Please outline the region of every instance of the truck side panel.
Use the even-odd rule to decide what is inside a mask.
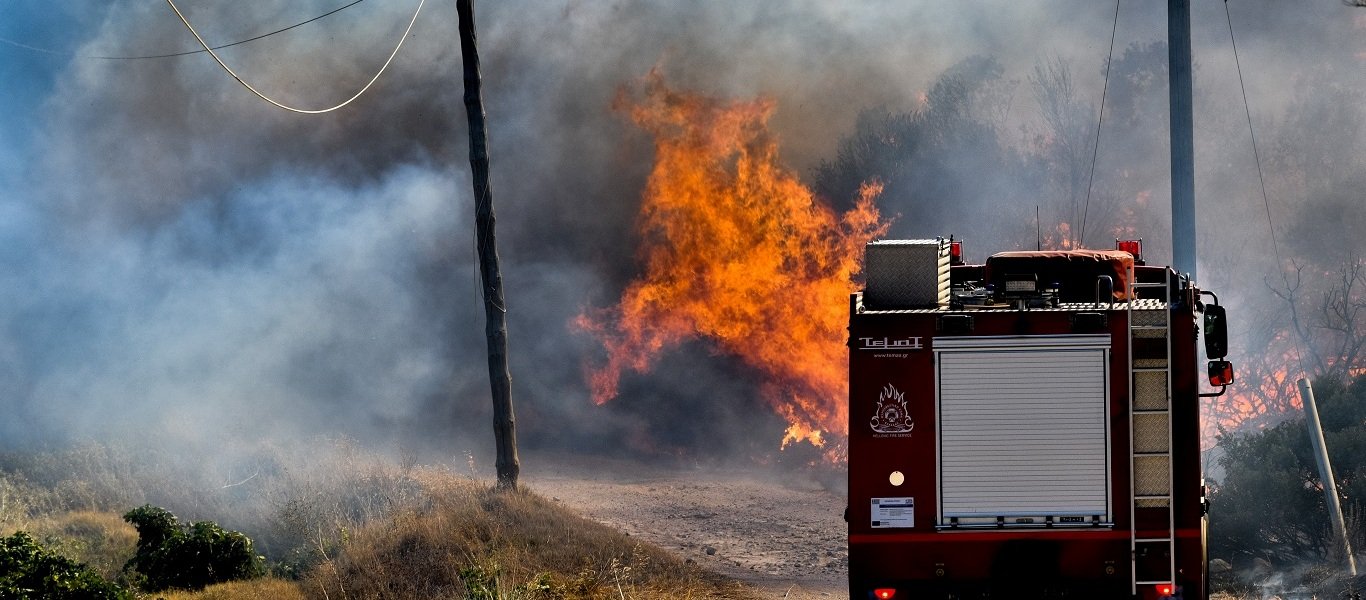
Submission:
[[[850,323],[850,387],[849,510],[851,598],[865,599],[874,587],[896,587],[899,598],[1075,597],[1086,598],[1131,598],[1135,573],[1167,573],[1171,557],[1153,547],[1131,551],[1131,524],[1140,539],[1175,532],[1176,574],[1185,598],[1205,598],[1202,494],[1199,463],[1198,382],[1194,368],[1171,368],[1172,523],[1166,509],[1133,509],[1130,457],[1130,333],[1126,310],[1115,308],[1024,310],[939,310],[861,311],[854,295]],[[1171,310],[1171,364],[1193,366],[1196,360],[1193,297],[1189,292]],[[1035,361],[1041,379],[1029,382],[1027,361]],[[1153,586],[1140,586],[1138,598],[1157,598]],[[1103,313],[1103,318],[1078,318],[1078,312]],[[1134,356],[1157,350],[1138,343]]]

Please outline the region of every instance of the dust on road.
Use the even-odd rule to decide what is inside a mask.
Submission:
[[[600,460],[596,463],[555,466],[542,463],[523,472],[526,487],[614,528],[671,551],[706,568],[753,585],[763,597],[802,600],[847,597],[847,529],[843,517],[845,498],[815,480],[810,472],[799,471],[758,473],[731,469],[669,468]]]

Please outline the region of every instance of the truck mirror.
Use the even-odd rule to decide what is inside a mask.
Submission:
[[[1225,386],[1230,385],[1234,382],[1235,378],[1233,366],[1229,361],[1223,360],[1213,360],[1208,363],[1207,370],[1209,381],[1212,386]]]
[[[1207,357],[1213,359],[1221,359],[1227,355],[1228,349],[1227,316],[1224,307],[1214,304],[1204,306],[1204,344]]]

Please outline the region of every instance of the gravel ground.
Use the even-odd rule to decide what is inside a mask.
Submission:
[[[725,469],[679,469],[608,461],[552,466],[535,459],[524,472],[522,482],[530,489],[598,521],[671,551],[704,567],[753,585],[763,597],[797,600],[847,597],[847,530],[842,517],[846,499],[821,485],[808,473],[759,473]]]

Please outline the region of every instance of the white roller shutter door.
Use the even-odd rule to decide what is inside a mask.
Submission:
[[[1052,516],[1055,523],[1109,522],[1108,395],[1108,336],[937,339],[941,524],[1042,524]]]

